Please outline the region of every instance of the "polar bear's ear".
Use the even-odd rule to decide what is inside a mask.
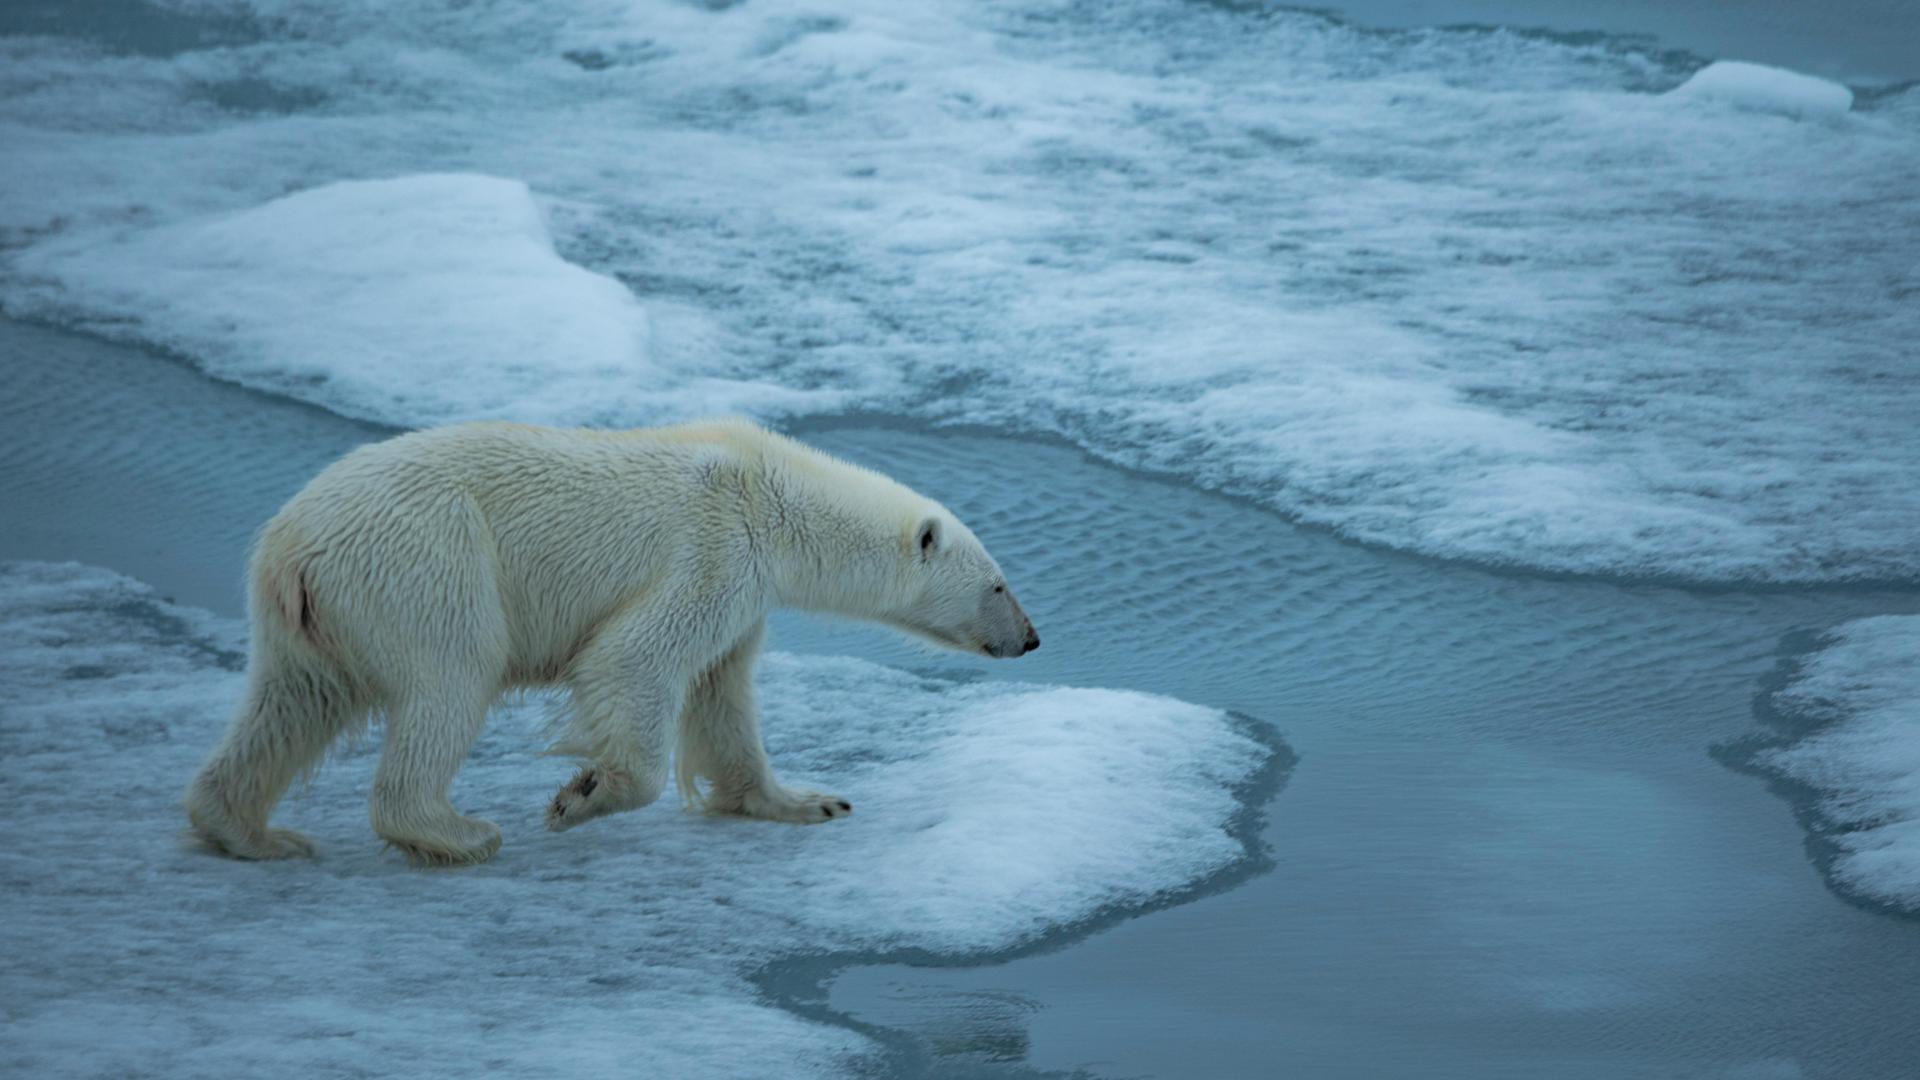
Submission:
[[[943,541],[941,525],[938,518],[930,516],[921,520],[915,531],[915,543],[917,551],[922,559],[930,558],[941,549]]]

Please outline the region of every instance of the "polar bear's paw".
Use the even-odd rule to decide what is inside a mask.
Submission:
[[[432,829],[409,829],[404,832],[385,832],[381,834],[388,846],[401,852],[413,865],[423,867],[446,867],[470,865],[485,862],[497,853],[501,845],[501,832],[494,824],[483,820],[455,815]]]
[[[190,837],[205,848],[231,857],[250,860],[274,860],[311,856],[314,848],[307,838],[294,831],[266,827],[266,811],[249,814],[237,813],[230,799],[223,795],[216,782],[204,777],[194,784],[187,797],[185,807],[190,825]]]
[[[797,824],[815,824],[852,815],[851,803],[837,795],[775,787],[746,793],[741,799],[737,813],[751,817]]]
[[[244,853],[245,858],[269,860],[312,856],[314,851],[311,841],[302,834],[288,829],[271,828],[266,830],[250,850]]]
[[[304,836],[291,830],[273,828],[238,834],[217,833],[207,830],[198,832],[197,836],[204,844],[221,853],[236,858],[251,860],[273,860],[312,856],[314,850],[311,842]]]
[[[582,768],[576,776],[559,790],[548,805],[545,817],[547,827],[553,831],[563,831],[600,816],[639,808],[652,802],[659,796],[661,784],[642,783],[623,771],[595,764]]]

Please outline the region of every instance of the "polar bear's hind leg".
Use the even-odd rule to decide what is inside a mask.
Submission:
[[[193,834],[211,849],[243,859],[274,859],[311,855],[313,845],[299,833],[267,827],[268,818],[293,779],[315,766],[337,736],[366,713],[349,686],[307,658],[256,642],[245,698],[222,741],[190,785],[185,803]]]

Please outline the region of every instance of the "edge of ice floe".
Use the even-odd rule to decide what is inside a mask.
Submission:
[[[1758,681],[1753,700],[1754,717],[1766,730],[1710,746],[1709,755],[1728,769],[1763,780],[1769,792],[1787,803],[1802,834],[1802,847],[1826,888],[1841,901],[1871,913],[1920,922],[1920,900],[1907,903],[1881,898],[1849,882],[1838,870],[1838,861],[1848,853],[1835,839],[1853,830],[1835,827],[1821,812],[1820,803],[1829,793],[1767,761],[1770,752],[1789,747],[1843,720],[1837,716],[1823,716],[1781,707],[1778,696],[1797,681],[1806,665],[1822,650],[1836,642],[1835,627],[1818,630],[1796,630],[1783,636],[1775,651],[1776,665]]]
[[[829,1005],[829,983],[843,972],[856,967],[903,965],[926,968],[995,965],[1062,950],[1108,929],[1140,917],[1223,893],[1273,868],[1270,846],[1262,839],[1270,805],[1285,786],[1301,758],[1273,726],[1237,709],[1224,709],[1237,731],[1269,751],[1266,759],[1250,776],[1227,790],[1237,806],[1223,829],[1242,848],[1240,855],[1209,875],[1138,900],[1113,904],[1059,926],[1040,937],[999,948],[945,952],[919,947],[849,950],[783,957],[770,960],[744,973],[764,1001],[804,1019],[853,1031],[872,1039],[889,1053],[925,1069],[933,1060],[917,1036],[906,1029],[872,1024]]]

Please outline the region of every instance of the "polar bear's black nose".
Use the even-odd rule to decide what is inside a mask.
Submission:
[[[1036,632],[1029,628],[1024,644],[1023,654],[1036,650],[1040,645],[1040,640]]]

